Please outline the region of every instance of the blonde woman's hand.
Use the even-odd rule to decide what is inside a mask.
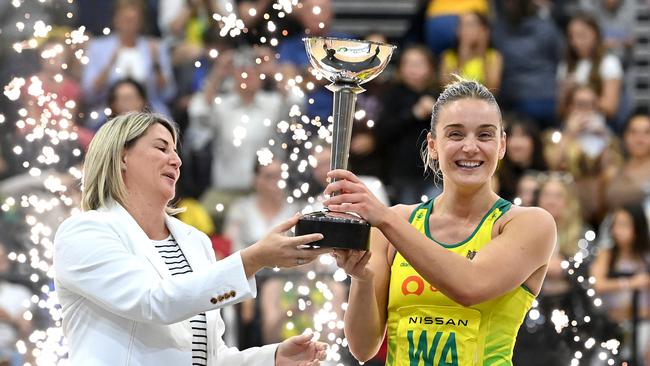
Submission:
[[[299,217],[295,216],[285,221],[274,228],[262,239],[254,244],[244,249],[241,253],[247,277],[254,275],[260,269],[264,267],[277,267],[284,268],[293,267],[309,263],[322,254],[327,253],[331,250],[324,248],[314,249],[306,246],[309,243],[323,239],[323,234],[310,234],[294,237],[286,235],[287,231],[297,224]]]
[[[275,359],[275,366],[315,366],[320,365],[320,361],[324,360],[326,355],[327,345],[325,343],[312,340],[313,335],[309,334],[300,335],[291,337],[284,341],[278,346]]]

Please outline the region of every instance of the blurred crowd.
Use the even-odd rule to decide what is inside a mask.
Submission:
[[[386,203],[417,203],[434,197],[444,189],[437,177],[425,174],[420,152],[429,126],[432,107],[441,88],[456,75],[482,82],[498,97],[506,127],[507,150],[492,183],[496,193],[520,206],[538,205],[553,214],[558,228],[558,244],[538,305],[540,316],[523,324],[515,353],[515,364],[568,365],[574,340],[558,335],[551,321],[553,309],[563,309],[573,318],[589,313],[602,320],[595,336],[616,337],[622,342],[620,358],[634,365],[650,365],[650,243],[647,219],[650,215],[650,114],[645,106],[634,106],[634,51],[648,46],[636,41],[637,9],[649,6],[635,0],[463,0],[415,1],[416,8],[407,31],[400,38],[388,38],[381,33],[349,34],[336,30],[336,0],[275,1],[271,0],[190,0],[24,1],[18,7],[8,0],[0,4],[0,85],[9,85],[21,77],[20,96],[0,95],[0,240],[0,365],[19,365],[26,357],[16,351],[16,342],[50,323],[47,313],[23,316],[32,296],[51,284],[43,277],[34,280],[29,258],[18,258],[35,246],[32,217],[44,213],[24,201],[62,199],[61,191],[46,189],[48,175],[66,188],[62,204],[51,204],[40,220],[52,231],[79,199],[80,183],[75,177],[94,132],[113,116],[136,110],[148,110],[167,115],[179,124],[182,138],[179,149],[183,162],[177,195],[179,205],[188,209],[178,217],[208,234],[220,258],[259,240],[271,227],[308,206],[316,210],[329,166],[329,149],[322,133],[333,108],[326,81],[313,74],[301,39],[306,36],[352,37],[399,45],[388,68],[359,95],[350,150],[350,170],[362,176]],[[341,321],[347,282],[333,277],[336,267],[328,258],[305,268],[267,272],[260,277],[258,298],[224,311],[228,321],[238,325],[227,335],[229,344],[246,347],[278,341],[312,327],[320,309],[327,308]],[[567,277],[566,266],[577,258],[603,306],[595,307],[581,295],[587,290]],[[38,19],[52,26],[47,35],[22,48],[29,36],[17,24],[29,29]],[[342,330],[326,320],[320,331],[342,337]],[[83,25],[88,40],[70,42],[71,33]],[[75,138],[47,133],[60,126]],[[305,184],[289,171],[296,165]],[[353,363],[344,352],[339,362]],[[383,364],[381,351],[373,362]]]

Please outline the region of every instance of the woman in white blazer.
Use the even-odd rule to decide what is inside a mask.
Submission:
[[[204,234],[172,217],[179,210],[168,206],[173,197],[181,163],[176,150],[177,132],[174,124],[160,116],[148,113],[132,113],[112,119],[100,129],[91,143],[85,161],[82,212],[66,220],[56,232],[54,260],[56,290],[63,310],[63,329],[68,341],[71,365],[157,365],[243,365],[296,366],[317,365],[325,356],[325,343],[312,341],[309,335],[291,338],[279,344],[240,351],[226,346],[222,339],[225,327],[218,308],[256,296],[255,273],[263,267],[288,267],[309,263],[327,249],[302,249],[303,245],[323,238],[320,234],[291,237],[282,234],[297,223],[297,218],[291,218],[271,231],[263,240],[220,261],[216,260],[209,240]]]

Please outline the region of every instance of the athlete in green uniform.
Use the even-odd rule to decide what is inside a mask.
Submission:
[[[491,180],[498,162],[505,154],[505,136],[499,108],[492,94],[479,83],[460,79],[446,88],[435,104],[426,148],[427,164],[443,173],[443,193],[435,199],[420,205],[384,207],[353,173],[343,170],[331,171],[329,177],[339,179],[327,187],[325,192],[342,191],[324,203],[332,210],[356,212],[373,225],[370,252],[335,250],[338,265],[353,277],[345,317],[345,332],[352,354],[360,361],[368,361],[377,351],[386,332],[388,339],[387,366],[510,365],[517,331],[535,296],[539,293],[555,243],[555,228],[552,216],[540,208],[515,206],[499,197],[491,188]]]

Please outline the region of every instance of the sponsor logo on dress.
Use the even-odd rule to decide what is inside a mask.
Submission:
[[[404,279],[402,283],[401,289],[404,296],[409,295],[415,295],[420,296],[424,291],[426,285],[424,279],[419,276],[412,275]],[[430,284],[429,289],[433,292],[437,292],[438,290]]]
[[[408,324],[441,325],[446,325],[463,326],[467,327],[470,321],[466,319],[461,319],[447,318],[439,316],[409,316],[408,320]]]
[[[456,332],[449,332],[449,333],[438,331],[432,335],[425,330],[420,333],[419,336],[415,336],[413,330],[407,330],[409,366],[418,366],[422,364],[425,366],[459,366],[458,349],[456,341]],[[438,363],[434,362],[438,357]],[[442,340],[445,335],[446,339]]]

